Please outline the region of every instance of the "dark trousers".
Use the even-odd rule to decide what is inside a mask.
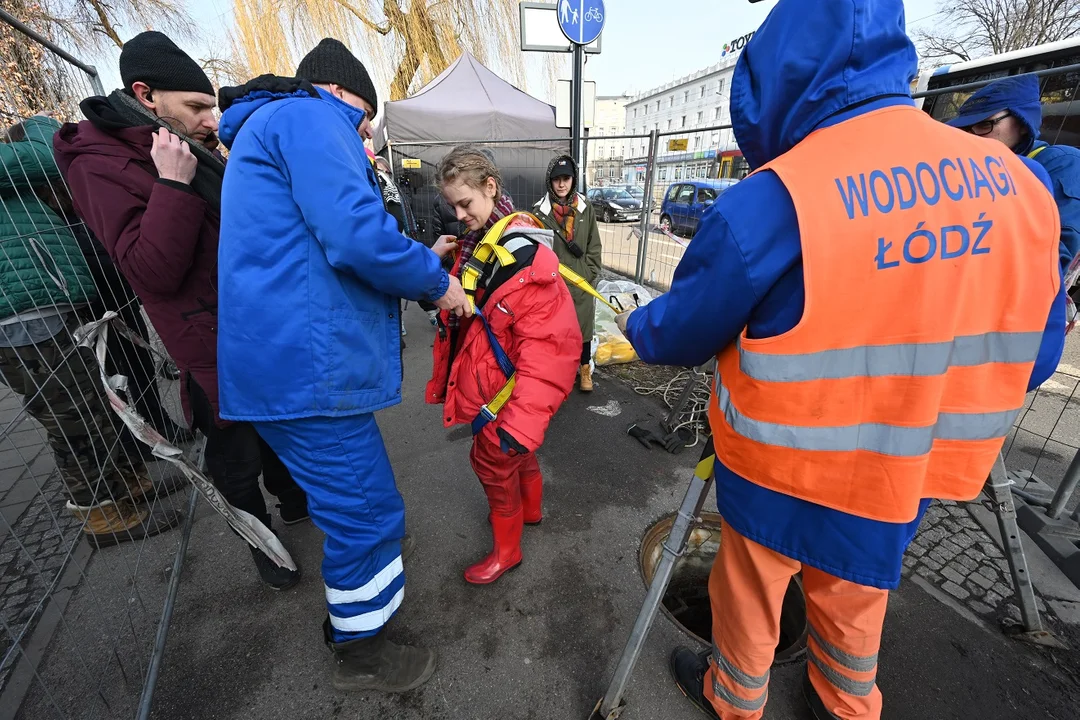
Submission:
[[[172,442],[177,426],[162,406],[157,380],[154,357],[149,351],[136,345],[115,331],[111,331],[108,337],[106,362],[109,373],[128,376],[129,386],[128,394],[137,412],[168,439]],[[141,306],[130,288],[113,266],[95,267],[95,262],[90,262],[91,271],[101,296],[81,312],[93,320],[99,319],[107,310],[116,310],[124,323],[143,339],[149,338],[148,330],[140,310]]]
[[[28,413],[44,427],[58,469],[70,499],[77,505],[88,506],[126,496],[124,473],[132,473],[139,456],[123,444],[124,436],[134,439],[113,411],[102,388],[95,356],[89,348],[76,348],[71,333],[78,323],[72,316],[67,327],[52,338],[33,345],[16,348],[0,348],[0,375],[7,386],[22,397]]]
[[[580,365],[585,365],[590,363],[592,359],[591,344],[591,340],[583,343],[582,353],[580,361]]]
[[[215,413],[204,391],[189,375],[187,379],[189,398],[194,424],[207,438],[205,456],[208,469],[215,486],[230,504],[249,513],[271,528],[271,520],[259,484],[260,473],[267,491],[279,499],[283,506],[306,502],[306,495],[293,479],[288,469],[250,423],[240,422],[221,427],[215,422]]]

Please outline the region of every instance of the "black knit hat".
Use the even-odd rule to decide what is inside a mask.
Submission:
[[[146,31],[136,36],[124,44],[119,59],[120,74],[125,89],[130,90],[135,82],[142,82],[155,90],[197,92],[214,96],[215,92],[209,79],[198,63],[182,50],[164,34],[156,31]]]
[[[301,60],[296,72],[296,76],[307,80],[314,84],[331,83],[339,85],[359,96],[370,104],[373,109],[372,119],[378,108],[378,97],[374,86],[364,65],[349,50],[342,42],[332,38],[325,38]]]

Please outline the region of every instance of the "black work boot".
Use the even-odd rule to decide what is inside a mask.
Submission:
[[[808,674],[804,675],[802,689],[804,698],[813,716],[814,720],[838,720],[837,716],[833,715],[826,707],[813,685]]]
[[[302,490],[277,498],[282,501],[276,505],[279,511],[279,515],[284,525],[288,526],[293,525],[309,520],[310,519],[307,496]]]
[[[301,573],[299,569],[293,571],[277,565],[264,553],[259,549],[249,545],[254,562],[262,581],[275,590],[284,590],[294,586],[301,580]]]
[[[394,644],[387,639],[385,626],[377,635],[338,643],[332,640],[330,621],[328,617],[323,624],[325,642],[334,654],[335,664],[332,676],[332,683],[335,689],[346,691],[376,690],[386,692],[404,692],[415,689],[429,680],[436,668],[436,654],[434,650]]]
[[[687,648],[676,648],[669,659],[669,668],[672,676],[679,688],[692,704],[708,717],[719,720],[719,716],[704,694],[704,680],[708,667],[708,651],[701,653],[696,653]]]

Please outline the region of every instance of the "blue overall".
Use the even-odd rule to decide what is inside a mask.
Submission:
[[[226,108],[221,121],[221,139],[232,149],[223,185],[219,269],[218,350],[221,418],[252,422],[307,493],[311,519],[326,535],[322,571],[334,642],[377,634],[403,601],[405,584],[399,543],[404,534],[404,507],[373,412],[401,402],[399,298],[434,301],[446,293],[450,281],[436,254],[401,234],[393,217],[387,214],[357,129],[364,114],[320,89],[316,97],[289,79],[258,79],[245,87],[246,93]]]

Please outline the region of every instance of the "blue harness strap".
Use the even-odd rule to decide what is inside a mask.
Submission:
[[[476,307],[475,315],[483,325],[489,341],[492,351],[501,370],[507,379],[506,383],[496,396],[483,406],[472,422],[471,428],[474,436],[480,433],[486,425],[495,420],[499,411],[509,398],[516,383],[515,368],[510,358],[502,347],[481,310]]]

